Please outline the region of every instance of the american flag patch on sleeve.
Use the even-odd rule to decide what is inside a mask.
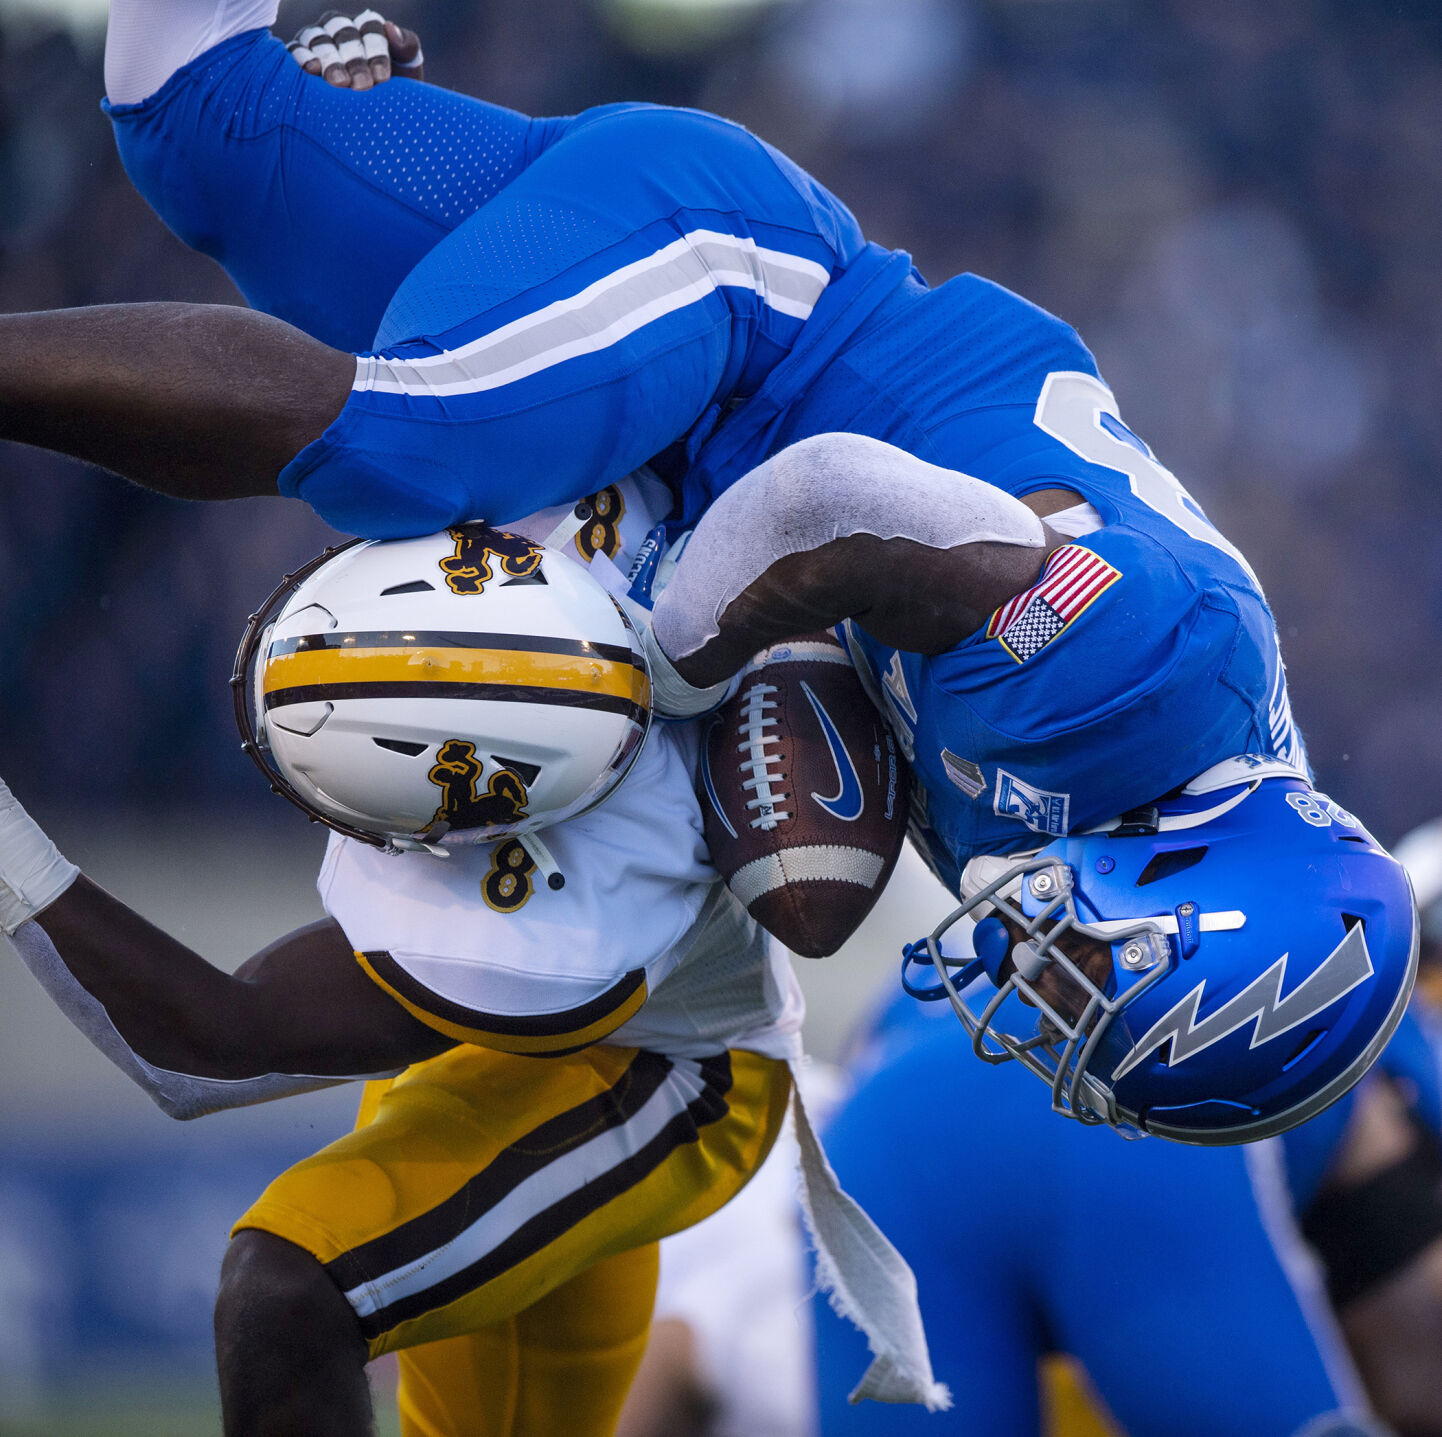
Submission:
[[[1111,585],[1122,577],[1122,573],[1086,547],[1065,544],[1049,557],[1038,584],[1011,599],[991,616],[985,637],[997,639],[1018,663],[1025,662],[1062,632]]]

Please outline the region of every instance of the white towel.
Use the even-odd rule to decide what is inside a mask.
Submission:
[[[852,1322],[865,1334],[874,1360],[848,1399],[854,1403],[866,1399],[895,1403],[920,1403],[930,1411],[948,1410],[953,1402],[948,1388],[934,1379],[912,1269],[860,1206],[843,1191],[808,1118],[793,1063],[793,1118],[800,1152],[802,1209],[815,1250],[817,1281],[838,1313]]]

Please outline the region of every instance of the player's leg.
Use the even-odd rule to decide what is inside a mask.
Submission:
[[[586,113],[517,178],[428,254],[399,289],[377,334],[378,352],[360,360],[354,393],[338,423],[282,476],[281,492],[304,498],[328,521],[353,533],[378,534],[377,519],[424,487],[434,498],[423,533],[470,516],[502,523],[612,484],[682,437],[704,437],[734,395],[756,385],[798,334],[849,245],[830,235],[774,153],[737,126],[692,112],[621,106]]]
[[[300,1247],[263,1231],[240,1232],[226,1253],[216,1309],[216,1355],[227,1437],[243,1437],[273,1431],[303,1431],[310,1437],[353,1437],[373,1431],[369,1390],[365,1373],[367,1351],[349,1304],[315,1259]],[[287,1334],[284,1343],[274,1340],[278,1330]]]
[[[790,1086],[786,1064],[740,1051],[695,1061],[603,1046],[544,1062],[464,1046],[411,1069],[379,1094],[372,1122],[281,1176],[238,1225],[237,1232],[261,1231],[310,1255],[301,1297],[290,1308],[261,1293],[256,1298],[273,1316],[258,1340],[283,1350],[317,1307],[315,1288],[322,1278],[342,1294],[369,1356],[491,1328],[540,1304],[591,1267],[697,1221],[733,1196],[760,1164],[779,1128]],[[612,1389],[624,1367],[639,1357],[641,1310],[649,1301],[647,1283],[631,1274],[627,1296],[587,1334],[585,1313],[544,1306],[516,1332],[536,1348],[521,1361],[536,1382],[560,1381],[566,1363],[548,1349],[584,1337]],[[265,1287],[272,1269],[245,1253],[218,1320],[218,1347],[238,1340],[249,1288]],[[528,1394],[541,1416],[555,1395]],[[504,1408],[511,1398],[498,1389],[486,1399]],[[247,1345],[253,1361],[270,1361],[266,1351]]]
[[[1294,1229],[1281,1170],[1279,1145],[1272,1141],[1240,1149],[1190,1149],[1168,1144],[1130,1144],[1111,1155],[1098,1149],[1058,1175],[1069,1210],[1091,1213],[1106,1211],[1124,1184],[1129,1230],[1124,1248],[1075,1242],[1063,1226],[1034,1250],[1037,1281],[1049,1286],[1051,1312],[1060,1345],[1079,1358],[1122,1428],[1134,1437],[1208,1437],[1219,1432],[1246,1432],[1249,1437],[1289,1437],[1303,1430],[1318,1437],[1359,1437],[1368,1432],[1367,1403],[1325,1299],[1314,1262]]]
[[[396,295],[382,333],[419,335],[361,360],[345,411],[280,476],[281,493],[302,498],[338,529],[376,539],[420,535],[475,518],[503,522],[603,489],[686,435],[705,438],[734,393],[760,381],[803,324],[860,234],[837,238],[839,216],[818,220],[816,205],[773,152],[735,125],[694,113],[623,106],[590,113],[426,258]],[[253,493],[258,458],[233,475],[250,443],[233,416],[258,412],[248,393],[265,357],[240,370],[227,366],[224,345],[203,360],[202,380],[217,372],[231,379],[232,394],[214,396],[241,452],[214,454],[219,480],[201,469],[208,426],[192,372],[132,324],[139,353],[119,356],[163,395],[186,465],[155,462],[126,437],[126,414],[106,393],[112,352],[95,367],[91,343],[60,345],[38,372],[0,372],[0,435],[70,451],[184,498]],[[330,355],[316,412],[329,405],[345,357]],[[329,90],[359,103],[380,100],[389,86],[371,96]],[[95,386],[68,383],[68,369],[97,380]],[[235,324],[210,314],[195,324]]]
[[[270,0],[115,0],[111,7],[107,47],[108,108],[123,161],[138,190],[182,239],[221,262],[251,303],[340,348],[368,348],[385,305],[405,275],[435,243],[525,168],[555,125],[435,87],[397,79],[367,94],[338,89],[302,72],[268,30],[277,8]]]
[[[399,1354],[400,1376],[399,1401],[402,1437],[547,1437],[560,1432],[608,1433],[613,1428],[645,1348],[657,1274],[657,1244],[648,1244],[595,1264],[518,1315],[480,1331],[404,1350]],[[504,1418],[495,1430],[478,1425],[483,1413]]]

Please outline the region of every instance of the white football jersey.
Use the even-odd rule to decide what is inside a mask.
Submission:
[[[601,1040],[689,1058],[736,1046],[783,1059],[798,1055],[802,1000],[783,949],[775,948],[720,880],[708,857],[694,787],[700,725],[656,723],[630,775],[601,806],[542,833],[566,883],[553,890],[517,840],[452,848],[444,859],[421,853],[388,854],[359,841],[332,836],[318,884],[325,909],[340,924],[370,974],[419,1018],[453,1037],[514,1052],[555,1054]],[[595,519],[564,547],[578,563],[600,553],[622,570],[672,502],[666,486],[644,469],[593,497]],[[539,542],[547,538],[569,511],[559,507],[507,527]]]

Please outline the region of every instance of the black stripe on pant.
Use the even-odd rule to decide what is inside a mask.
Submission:
[[[442,1206],[326,1265],[343,1290],[415,1260],[450,1241],[523,1180],[605,1130],[625,1125],[657,1090],[674,1065],[662,1056],[642,1051],[626,1072],[638,1080],[628,1085],[624,1077],[610,1092],[548,1122],[509,1148]],[[642,1148],[607,1171],[536,1214],[474,1263],[420,1292],[404,1296],[358,1321],[368,1341],[401,1323],[456,1300],[530,1258],[587,1217],[636,1186],[680,1147],[698,1140],[700,1129],[725,1117],[731,1080],[730,1054],[724,1053],[697,1061],[704,1085],[701,1093]],[[563,1150],[548,1146],[550,1130],[569,1122],[572,1136]],[[365,1266],[348,1266],[363,1253]],[[404,1233],[404,1247],[390,1242]],[[628,1090],[619,1102],[615,1097],[624,1085]],[[384,1252],[389,1260],[373,1261]],[[432,1221],[444,1211],[444,1222]]]

